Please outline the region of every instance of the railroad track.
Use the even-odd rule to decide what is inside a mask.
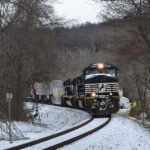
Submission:
[[[38,149],[38,150],[42,149],[43,150],[55,150],[64,146],[70,144],[95,132],[99,130],[105,126],[110,122],[111,118],[111,117],[107,118],[92,118],[84,123],[80,125],[77,127],[72,128],[68,130],[61,132],[51,136],[47,137],[31,142],[14,147],[7,149],[8,150],[20,150],[18,149],[33,150]]]
[[[64,146],[70,144],[79,140],[95,132],[99,130],[105,126],[110,122],[111,118],[110,116],[108,119],[98,126],[93,128],[94,129],[88,130],[88,131],[78,135],[74,137],[70,138],[67,140],[65,140],[61,142],[54,145],[50,146],[46,148],[41,148],[44,150],[55,150]]]
[[[33,141],[23,144],[10,148],[6,149],[9,150],[19,150],[27,147],[32,146],[39,143],[49,140],[51,140],[52,139],[60,136],[70,132],[80,128],[86,125],[91,122],[94,118],[92,116],[90,119],[83,123],[79,125],[74,127],[58,133],[45,137],[37,140]]]
[[[91,123],[95,120],[99,118],[94,119],[92,116],[90,119],[83,123],[79,125],[74,127],[58,133],[33,141],[23,144],[13,147],[6,149],[7,150],[12,150],[29,149],[39,149],[39,147],[42,147],[38,145],[43,145],[43,142],[47,142],[48,144],[48,146],[43,148],[43,147],[40,149],[51,150],[56,150],[56,149],[64,146],[76,141],[89,135],[97,131],[102,128],[110,122],[111,118],[112,117],[110,117],[105,121],[99,125],[90,130],[84,132],[84,133],[77,135],[73,136],[68,139],[62,141],[63,137],[68,136],[69,133],[71,136],[75,132],[80,132],[77,130],[81,130],[81,131],[88,126],[92,127],[90,126],[95,123]],[[67,105],[69,106],[64,106],[67,107],[75,109],[79,109],[85,111],[85,109],[83,108],[78,108],[71,106]],[[49,104],[52,105],[62,107],[61,105],[57,104]],[[53,140],[56,141],[58,138],[58,142],[54,143]],[[52,144],[51,143],[49,147],[49,142],[53,143]],[[99,119],[101,119],[100,117]]]
[[[71,106],[67,104],[64,106],[63,106],[60,104],[47,103],[45,103],[45,104],[57,106],[62,107],[66,107],[74,109],[78,109],[81,110],[86,111],[85,108],[77,107]]]

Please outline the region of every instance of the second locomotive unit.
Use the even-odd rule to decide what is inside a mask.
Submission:
[[[62,103],[62,105],[72,105],[76,107],[80,107],[84,108],[90,113],[93,115],[104,116],[108,116],[112,114],[117,112],[119,108],[119,97],[118,74],[118,70],[115,66],[108,64],[96,63],[98,64],[93,64],[84,69],[82,75],[78,77],[73,79],[69,79],[64,82],[64,93]]]

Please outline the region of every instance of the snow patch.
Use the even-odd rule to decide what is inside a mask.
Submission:
[[[39,110],[40,118],[39,116],[40,122],[42,124],[35,124],[24,122],[15,122],[15,124],[23,133],[26,138],[26,140],[21,140],[15,141],[11,144],[7,141],[1,140],[0,143],[0,150],[6,149],[6,148],[25,143],[41,138],[54,134],[80,124],[83,122],[87,121],[87,120],[92,117],[87,113],[83,111],[69,108],[60,107],[42,104],[39,104]],[[27,107],[28,107],[32,108],[32,103],[27,103]]]
[[[85,150],[149,150],[150,148],[150,132],[141,126],[134,122],[126,118],[116,115],[115,114],[111,121],[108,125],[97,132],[81,140],[69,145],[59,149],[60,150],[78,150],[76,149]]]

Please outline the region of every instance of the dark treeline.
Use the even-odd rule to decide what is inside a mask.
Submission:
[[[60,45],[61,46],[72,49],[73,48],[77,47],[85,49],[85,48],[88,49],[93,52],[97,52],[103,49],[103,48],[106,44],[106,43],[102,37],[100,33],[99,35],[100,31],[102,34],[101,25],[95,24],[87,23],[82,25],[70,28],[60,28],[56,30],[57,35],[57,41]]]

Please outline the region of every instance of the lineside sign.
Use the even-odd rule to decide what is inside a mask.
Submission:
[[[6,93],[6,99],[8,100],[12,100],[13,97],[13,93]]]

